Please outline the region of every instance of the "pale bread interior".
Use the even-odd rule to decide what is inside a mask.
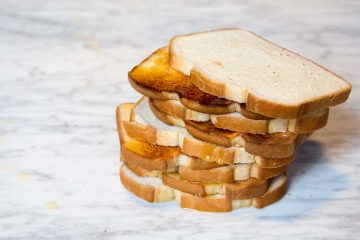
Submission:
[[[293,106],[297,106],[307,102],[340,92],[350,88],[350,84],[340,77],[316,64],[288,50],[275,45],[248,31],[237,29],[220,30],[179,36],[172,39],[170,45],[171,67],[187,75],[194,69],[206,78],[216,83],[221,83],[225,87],[223,96],[219,96],[242,103],[246,102],[247,96],[250,92],[260,98],[274,102]]]

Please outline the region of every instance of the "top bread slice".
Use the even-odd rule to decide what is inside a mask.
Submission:
[[[321,66],[301,56],[268,41],[251,32],[240,29],[223,29],[213,31],[176,36],[170,42],[170,67],[190,77],[191,82],[203,91],[212,95],[241,103],[245,103],[248,110],[270,117],[290,119],[327,107],[342,103],[348,98],[352,86],[344,79]]]

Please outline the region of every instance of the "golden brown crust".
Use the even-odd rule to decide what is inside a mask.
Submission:
[[[228,130],[221,130],[214,128],[216,127],[210,127],[214,125],[207,123],[200,123],[192,121],[186,121],[185,124],[186,129],[192,136],[205,142],[206,142],[223,146],[227,147],[231,147],[232,145],[232,141],[235,137],[240,136],[236,133],[232,132],[233,134]],[[217,131],[211,131],[213,130],[219,130]]]
[[[122,144],[121,150],[121,154],[123,158],[125,163],[129,162],[132,164],[145,169],[150,170],[163,171],[167,171],[168,169],[172,169],[177,166],[177,157],[173,157],[168,159],[161,159],[153,158],[145,157],[133,152],[129,150],[123,145]]]
[[[215,162],[209,162],[196,157],[192,157],[191,160],[190,165],[186,167],[188,167],[194,170],[205,170],[214,168],[222,166]]]
[[[255,164],[253,164],[251,168],[251,171],[250,176],[257,179],[264,180],[269,179],[282,174],[286,171],[287,167],[287,165],[281,167],[275,168],[262,168]]]
[[[153,175],[151,170],[148,170],[144,168],[137,166],[136,164],[131,161],[127,161],[125,162],[124,160],[124,165],[129,169],[135,174],[138,176],[143,177]],[[123,156],[122,159],[124,159]]]
[[[350,87],[343,90],[344,91],[339,91],[333,94],[328,95],[321,98],[317,98],[297,106],[286,105],[279,103],[268,101],[270,100],[263,99],[249,92],[246,104],[246,108],[251,111],[275,118],[281,118],[288,119],[297,118],[304,115],[309,114],[320,109],[329,107],[337,105],[342,103],[346,101],[351,91],[351,85]]]
[[[201,144],[197,142],[195,142],[187,138],[184,138],[183,145],[181,151],[186,154],[190,156],[196,157],[209,162],[215,162],[219,164],[230,164],[234,163],[235,150],[230,148],[222,148],[209,144]]]
[[[295,121],[293,129],[294,132],[297,133],[312,132],[326,126],[328,118],[329,112],[329,108],[325,108],[320,111],[316,114],[309,114],[298,118],[293,121]]]
[[[177,93],[181,96],[200,102],[202,104],[209,104],[222,105],[230,101],[224,99],[220,99],[214,96],[208,94],[200,90],[193,84],[189,81],[189,77],[171,68],[169,64],[169,52],[167,47],[163,47],[153,53],[138,65],[133,68],[128,74],[128,78],[138,84],[148,88],[156,90],[164,94],[171,93]],[[173,94],[171,98],[178,98],[178,94]],[[146,92],[151,94],[151,92]]]
[[[228,183],[224,184],[224,188],[225,192],[224,191],[225,198],[230,199],[246,199],[257,198],[263,196],[266,192],[268,187],[269,181],[267,180],[261,180],[253,178],[250,178],[250,179],[233,183]]]
[[[225,105],[212,105],[214,104],[205,105],[187,98],[180,98],[180,102],[186,107],[192,110],[204,113],[213,114],[224,114],[231,113],[236,111],[236,104],[231,102],[229,104]]]
[[[159,110],[171,116],[182,119],[185,119],[186,111],[187,110],[183,107],[172,103],[169,103],[169,101],[165,101],[153,99],[149,99],[149,103],[150,107],[152,105],[155,107]]]
[[[170,99],[176,100],[178,99],[178,95],[177,94],[173,92],[169,92],[159,91],[143,86],[137,83],[130,78],[128,79],[131,86],[138,92],[143,95],[153,99],[164,100],[172,100]]]
[[[252,204],[257,208],[263,208],[274,203],[278,201],[286,194],[287,188],[287,179],[284,185],[283,183],[279,188],[271,192],[267,192],[266,194],[261,197],[253,199],[253,200]]]
[[[231,167],[225,166],[225,167],[209,169],[210,170],[194,170],[187,167],[180,167],[179,170],[180,178],[184,180],[197,182],[206,183],[227,183],[234,182],[234,169]]]
[[[245,150],[249,153],[267,158],[282,158],[294,155],[297,151],[300,145],[308,138],[309,134],[301,134],[296,137],[293,142],[284,144],[264,144],[260,142],[255,142],[245,141]]]
[[[227,212],[232,210],[232,200],[224,198],[202,197],[200,197],[193,195],[185,193],[181,193],[180,207],[185,208],[192,209],[200,211],[221,212]]]
[[[277,168],[290,164],[296,158],[296,154],[293,155],[288,157],[282,158],[258,158],[256,161],[257,165],[262,168]]]
[[[141,198],[149,202],[154,202],[155,198],[154,197],[154,188],[151,187],[146,185],[143,185],[131,180],[132,179],[128,178],[124,172],[125,171],[123,165],[120,169],[120,179],[125,188],[132,193]]]
[[[277,133],[264,135],[250,134],[243,134],[239,136],[238,134],[233,132],[221,129],[215,129],[211,123],[199,123],[191,121],[186,121],[185,124],[187,131],[193,136],[205,142],[219,145],[227,147],[232,147],[232,140],[236,137],[240,137],[244,140],[246,152],[259,156],[270,158],[282,158],[290,156],[295,154],[300,144],[307,138],[309,134],[303,134],[299,135],[292,133]]]
[[[227,129],[238,132],[246,133],[263,134],[267,134],[268,132],[268,120],[256,120],[245,118],[239,118],[235,116],[229,115],[218,115],[217,117],[216,115],[216,120],[213,124],[218,128]]]
[[[123,120],[129,121],[128,116],[123,116],[122,113],[122,109],[127,108],[132,108],[134,104],[132,103],[124,103],[116,107],[116,117],[117,129],[119,133],[119,137],[120,143],[125,143],[127,139],[126,138],[127,133],[126,132],[123,125]]]
[[[145,126],[138,124],[134,122],[128,122],[124,121],[123,124],[124,127],[128,135],[132,138],[139,141],[145,141],[151,144],[153,144],[155,145],[157,141],[157,138],[156,129],[153,128],[149,126]]]
[[[162,175],[162,179],[163,183],[169,187],[179,190],[179,191],[188,193],[199,196],[205,196],[206,194],[204,185],[180,179],[173,174],[169,173],[163,173]]]
[[[274,118],[269,117],[256,113],[252,112],[247,109],[246,108],[246,104],[240,104],[240,111],[241,115],[247,118],[257,120],[270,120]]]

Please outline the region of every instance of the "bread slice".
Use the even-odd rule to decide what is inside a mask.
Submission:
[[[133,152],[124,145],[123,144],[121,151],[121,156],[124,162],[129,168],[134,167],[144,169],[148,171],[178,172],[181,179],[203,183],[229,183],[242,180],[246,180],[250,178],[256,178],[262,180],[268,179],[278,175],[284,173],[286,169],[287,165],[276,168],[262,168],[256,163],[235,164],[222,166],[217,164],[216,165],[204,164],[203,163],[194,168],[194,159],[185,155],[180,154],[174,157],[172,156],[173,152],[156,154],[153,150],[145,150],[148,152],[153,152],[154,156],[143,154],[143,152],[137,153]],[[136,168],[134,172],[138,172]],[[199,160],[205,162],[207,161],[201,160]],[[138,144],[136,148],[137,149],[139,144]]]
[[[266,40],[251,32],[240,29],[223,29],[213,31],[176,36],[170,42],[170,66],[175,69],[190,77],[191,82],[203,91],[212,95],[241,103],[245,103],[248,110],[267,116],[277,118],[291,119],[324,108],[342,103],[348,98],[352,86],[344,79],[317,64],[286,49],[278,46]]]
[[[155,145],[172,146],[180,146],[182,153],[186,154],[193,157],[197,157],[210,162],[216,162],[220,164],[247,163],[257,162],[261,165],[263,164],[269,167],[276,164],[278,162],[282,164],[290,162],[295,158],[295,154],[290,156],[269,158],[250,154],[242,147],[234,147],[226,148],[201,141],[194,138],[183,128],[174,126],[169,126],[158,119],[150,110],[147,98],[142,98],[138,103],[134,105],[132,113],[132,122],[128,122],[124,121],[124,127],[128,135],[132,138],[141,141],[145,141]],[[266,164],[267,161],[270,164]]]
[[[173,172],[177,171],[179,166],[189,168],[195,170],[206,170],[223,166],[218,164],[215,162],[209,162],[195,157],[191,157],[186,155],[179,152],[179,148],[159,146],[157,145],[152,145],[146,142],[142,142],[134,140],[131,140],[125,144],[122,144],[121,149],[121,158],[126,164],[130,164],[135,166],[140,167],[149,171],[158,171]]]
[[[184,167],[179,167],[179,172],[180,178],[186,180],[195,182],[206,183],[230,183],[238,181],[246,180],[251,178],[255,178],[261,180],[265,180],[284,173],[287,167],[286,165],[281,167],[275,168],[262,168],[255,164],[234,164],[221,167],[214,168],[206,170],[195,170],[190,168]]]
[[[121,156],[125,163],[131,164],[134,166],[139,166],[144,169],[152,171],[163,171],[172,172],[176,171],[178,166],[180,166],[195,170],[208,170],[213,168],[217,168],[223,166],[215,162],[211,162],[195,157],[191,157],[184,154],[180,154],[179,150],[174,148],[155,145],[152,145],[146,142],[140,142],[133,139],[129,136],[123,127],[123,123],[121,121],[130,121],[130,115],[129,111],[133,104],[123,104],[117,107],[117,121],[120,138],[127,139],[122,141]],[[245,158],[244,162],[255,163],[262,168],[276,168],[284,166],[291,162],[295,158],[293,157],[279,159],[275,159],[255,157],[249,160]]]
[[[231,199],[245,199],[259,197],[263,196],[266,193],[270,180],[262,180],[251,178],[233,183],[215,184],[206,184],[197,182],[193,182],[181,179],[179,174],[175,173],[169,173],[157,171],[151,171],[134,165],[130,162],[125,162],[126,167],[134,173],[140,177],[160,177],[165,185],[171,188],[178,190],[182,192],[188,193],[199,196],[205,196],[217,194],[224,194],[226,198]]]
[[[312,132],[326,126],[329,112],[328,108],[321,109],[310,114],[305,115],[295,119],[270,119],[248,111],[241,107],[239,108],[239,112],[219,115],[207,114],[195,111],[187,108],[177,100],[163,100],[151,99],[151,104],[167,114],[173,117],[179,118],[185,121],[190,120],[200,122],[204,122],[211,121],[216,127],[230,130],[238,132],[260,134],[265,134],[283,132],[291,132],[299,134],[304,133]],[[179,121],[178,120],[178,125],[184,124]]]
[[[176,147],[155,146],[148,143],[143,142],[139,142],[135,140],[131,140],[122,145],[121,150],[121,155],[126,163],[131,159],[130,161],[135,164],[141,167],[149,170],[164,171],[173,172],[177,171],[178,161],[180,154],[180,149]]]
[[[252,205],[258,208],[264,207],[273,203],[281,199],[285,193],[287,180],[285,174],[271,179],[271,182],[264,195],[260,196],[265,187],[262,182],[253,182],[250,180],[242,183],[227,184],[222,187],[212,186],[208,185],[206,190],[215,194],[203,197],[179,191],[164,185],[160,178],[151,176],[153,172],[144,172],[144,176],[138,176],[123,164],[120,169],[120,179],[125,188],[135,195],[149,202],[164,202],[173,200],[175,196],[181,207],[186,208],[203,211],[221,212],[226,211],[230,211],[237,208],[243,207],[247,207]],[[191,192],[196,192],[196,186],[183,185],[187,183],[172,182],[170,185],[182,190],[188,190]],[[169,179],[164,180],[169,184]],[[173,177],[171,180],[177,181]],[[218,194],[217,192],[221,192],[223,194]],[[245,198],[249,196],[249,200]]]
[[[116,108],[116,120],[120,143],[124,143],[130,140],[130,138],[126,132],[123,125],[123,120],[128,121],[130,118],[131,113],[133,105],[135,104],[131,103],[123,103]]]
[[[150,108],[151,110],[157,118],[166,124],[173,125],[182,126],[186,128],[187,132],[196,138],[203,141],[203,143],[211,143],[227,147],[235,146],[234,147],[244,146],[246,152],[264,157],[273,158],[278,158],[287,157],[295,154],[300,145],[304,142],[311,133],[296,135],[298,134],[286,133],[261,135],[253,134],[241,134],[221,129],[215,128],[213,124],[209,123],[199,123],[188,121],[185,122],[180,119],[168,115],[156,108],[150,101]]]
[[[206,196],[218,194],[222,194],[228,199],[244,199],[255,198],[263,196],[266,192],[268,187],[269,180],[262,180],[251,178],[247,180],[241,181],[235,183],[213,184],[206,184],[195,182],[193,182],[181,179],[179,175],[175,173],[162,173],[162,180],[164,184],[172,188],[180,191],[185,193],[189,193],[194,195],[203,197]]]
[[[235,209],[244,207],[248,207],[252,205],[258,208],[262,208],[271,204],[279,200],[285,195],[287,186],[287,179],[286,175],[281,175],[272,179],[272,180],[268,189],[266,193],[261,197],[250,199],[234,200],[225,198],[225,196],[220,194],[203,197],[196,196],[191,194],[185,193],[175,190],[175,196],[181,207],[196,210],[202,211],[219,212],[226,212]]]
[[[128,74],[129,79],[132,86],[146,96],[148,93],[156,95],[155,98],[179,99],[179,96],[191,99],[199,102],[203,104],[224,105],[231,104],[231,101],[224,99],[220,99],[215,96],[210,95],[200,90],[193,84],[189,81],[189,77],[173,69],[169,65],[169,50],[167,46],[159,49],[131,70]],[[140,91],[145,89],[144,94]],[[151,89],[155,91],[148,91]]]
[[[124,165],[120,166],[120,179],[125,188],[134,194],[143,199],[149,202],[163,202],[170,201],[174,199],[174,193],[172,189],[163,184],[160,178],[156,177],[144,176],[146,177],[140,177],[135,174]]]

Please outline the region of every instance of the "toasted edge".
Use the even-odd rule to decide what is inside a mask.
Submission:
[[[128,171],[132,173],[131,170],[127,169],[123,164],[120,168],[120,179],[125,188],[132,193],[142,199],[149,202],[163,202],[170,201],[174,199],[174,193],[172,189],[164,185],[164,187],[157,187],[146,184],[141,183],[137,181],[127,174],[126,171]]]
[[[129,121],[130,119],[131,111],[134,104],[132,103],[124,103],[116,107],[116,115],[117,131],[118,129],[120,143],[124,143],[128,141],[129,141],[130,138],[126,131],[124,126],[123,121]]]

